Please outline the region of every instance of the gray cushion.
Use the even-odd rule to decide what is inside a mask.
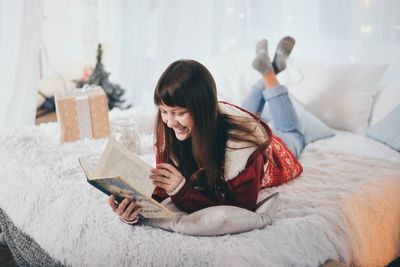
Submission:
[[[395,108],[388,114],[379,122],[375,124],[368,128],[364,131],[367,136],[388,146],[400,152],[400,105]]]

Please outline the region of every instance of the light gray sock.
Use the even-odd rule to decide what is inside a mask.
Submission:
[[[259,41],[256,45],[256,54],[261,53],[269,54],[268,53],[268,41],[265,39],[263,39]]]
[[[295,44],[295,40],[294,38],[290,36],[285,36],[287,37],[282,38],[278,44],[274,59],[272,63],[275,73],[276,74],[277,74],[285,69],[287,65],[286,63],[287,59],[292,51],[293,48]]]
[[[256,48],[256,56],[252,63],[253,68],[257,70],[263,76],[273,71],[273,69],[268,53],[268,42],[266,39],[262,39],[257,43]]]

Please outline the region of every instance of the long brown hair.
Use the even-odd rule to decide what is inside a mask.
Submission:
[[[168,127],[162,120],[160,111],[158,111],[155,127],[156,144],[159,149],[158,154],[160,162],[166,162],[174,165],[180,170],[187,181],[211,193],[217,193],[229,196],[223,176],[223,171],[226,145],[228,138],[249,142],[255,146],[265,147],[265,143],[260,143],[248,136],[254,131],[243,124],[244,118],[240,119],[221,113],[218,107],[216,84],[210,72],[201,64],[193,60],[180,60],[171,64],[162,74],[156,86],[154,96],[154,103],[158,106],[162,104],[172,107],[182,107],[188,109],[193,119],[192,135],[188,140],[180,141],[176,138],[173,130]]]

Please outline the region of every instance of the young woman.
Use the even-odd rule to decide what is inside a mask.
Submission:
[[[151,178],[156,186],[153,197],[160,201],[170,196],[177,208],[190,213],[208,207],[218,205],[232,205],[252,210],[256,208],[258,193],[261,188],[279,185],[300,175],[303,169],[296,158],[304,147],[304,138],[299,121],[285,87],[280,85],[275,75],[286,67],[286,59],[294,45],[294,39],[286,36],[280,42],[273,62],[271,64],[267,50],[267,40],[258,42],[256,50],[257,54],[252,66],[262,74],[262,78],[253,88],[241,107],[218,101],[214,79],[208,70],[198,62],[191,60],[180,60],[173,63],[162,74],[157,84],[154,95],[154,102],[159,108],[155,125],[156,168],[152,170]],[[109,200],[110,205],[123,221],[133,224],[137,223],[140,209],[135,202],[127,199],[118,204],[112,195]],[[272,131],[270,127],[258,117],[267,100],[275,129]]]

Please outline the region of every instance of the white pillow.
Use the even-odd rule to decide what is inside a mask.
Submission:
[[[380,81],[387,68],[385,64],[344,63],[338,64],[290,57],[287,69],[278,75],[279,81],[288,87],[290,93],[296,97],[307,109],[330,127],[357,132],[367,127],[373,103],[373,98],[379,87]],[[200,60],[210,71],[216,81],[219,99],[238,105],[242,103],[251,87],[261,76],[250,66],[254,55],[254,50],[245,50],[222,57]]]
[[[176,213],[178,217],[174,219],[150,219],[144,220],[144,224],[170,231],[171,231],[183,234],[199,236],[215,236],[220,235],[240,233],[262,228],[272,223],[272,220],[279,206],[279,195],[278,191],[260,202],[256,213],[245,209],[233,206],[216,206],[210,207],[188,214],[179,210],[172,202],[170,198],[168,198],[161,203]]]
[[[217,87],[218,96],[219,100],[226,101],[239,106],[243,101],[251,87],[257,80],[261,78],[259,73],[253,69],[251,65],[256,51],[252,50],[245,50],[220,57],[203,59],[200,59],[200,62],[205,65],[214,77]]]
[[[376,95],[370,122],[372,126],[380,121],[391,111],[398,105],[400,104],[400,82],[390,84],[382,87]]]
[[[337,64],[310,60],[296,59],[292,59],[292,63],[288,67],[288,72],[296,72],[290,69],[295,68],[299,73],[300,81],[285,80],[284,74],[280,76],[280,82],[288,85],[289,90],[306,108],[329,126],[335,128],[357,132],[367,127],[374,96],[377,92],[380,81],[387,68],[387,65],[352,63]]]

